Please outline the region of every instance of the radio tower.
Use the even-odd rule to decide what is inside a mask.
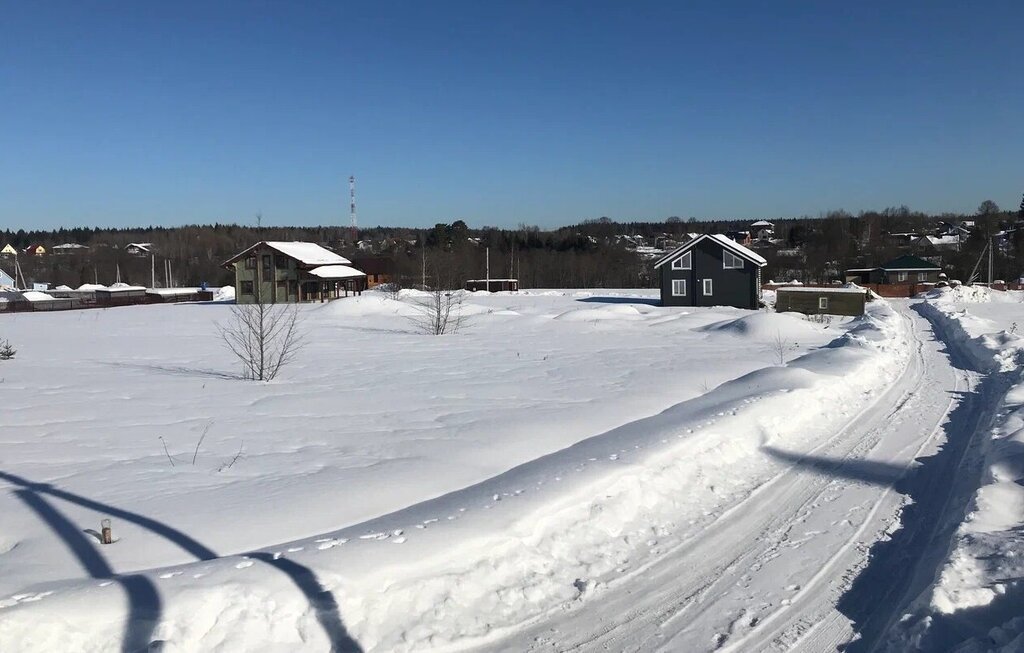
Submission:
[[[350,194],[350,234],[353,245],[355,245],[358,233],[355,198],[355,180],[354,176],[349,176]]]

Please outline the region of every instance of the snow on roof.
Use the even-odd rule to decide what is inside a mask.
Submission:
[[[280,241],[267,241],[266,245],[307,265],[323,266],[328,265],[350,265],[351,261],[315,243],[295,241],[288,242]]]
[[[790,292],[819,293],[823,292],[834,293],[862,294],[866,293],[866,289],[858,287],[846,287],[842,286],[830,287],[805,287],[781,286],[776,289],[777,292]]]
[[[147,290],[147,288],[143,286],[130,286],[125,284],[119,285],[115,284],[111,286],[104,288],[96,288],[96,290],[102,290],[108,292],[117,292],[134,291]]]
[[[48,301],[56,299],[54,297],[48,294],[42,292],[36,291],[22,291],[22,296],[29,301]]]
[[[86,291],[105,290],[106,286],[99,284],[90,284],[86,283],[79,286],[77,290]]]
[[[320,278],[329,279],[336,279],[360,277],[366,277],[365,273],[346,265],[324,265],[309,270],[309,274]]]
[[[88,249],[88,247],[80,244],[74,243],[66,243],[54,246],[52,249]]]
[[[198,292],[200,288],[188,287],[184,287],[182,288],[151,288],[146,290],[147,294],[151,294],[161,296],[168,296],[191,295]]]
[[[227,267],[245,257],[250,252],[261,245],[265,245],[307,266],[351,265],[351,261],[317,244],[299,241],[261,241],[247,248],[238,254],[225,261],[222,265]]]
[[[660,259],[654,265],[655,268],[659,267],[666,262],[675,258],[693,247],[706,238],[713,240],[724,248],[730,250],[734,253],[762,267],[767,265],[767,261],[754,251],[734,241],[723,234],[704,234],[682,245]]]
[[[774,225],[773,223],[763,220],[759,220],[751,224],[752,227],[773,227]]]

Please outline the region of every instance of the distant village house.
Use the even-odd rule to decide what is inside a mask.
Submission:
[[[925,259],[911,255],[904,255],[890,261],[878,267],[870,268],[856,268],[846,269],[845,281],[861,284],[900,284],[923,283],[938,283],[941,272],[941,267]]]
[[[236,302],[240,304],[265,303],[291,303],[329,300],[362,292],[367,286],[366,273],[354,268],[349,260],[317,244],[305,242],[261,241],[241,252],[224,263],[222,267],[235,270]]]

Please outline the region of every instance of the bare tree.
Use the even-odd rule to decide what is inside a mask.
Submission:
[[[417,330],[430,335],[441,335],[458,331],[464,324],[464,317],[462,309],[463,294],[458,288],[458,276],[451,267],[439,261],[432,266],[431,285],[426,290],[426,295],[414,300],[415,313],[409,319]]]
[[[254,380],[269,381],[276,377],[282,367],[292,361],[303,343],[298,327],[299,313],[297,305],[271,304],[258,301],[253,304],[236,304],[231,307],[231,316],[226,324],[218,325],[220,335],[226,346],[242,364],[245,378]]]

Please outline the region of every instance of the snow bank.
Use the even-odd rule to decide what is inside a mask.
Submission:
[[[970,638],[956,647],[955,651],[1024,651],[1024,618],[1007,619],[1019,613],[1019,605],[1008,613],[995,605],[1024,587],[1024,560],[1020,559],[1021,529],[1024,525],[1024,397],[1021,368],[1024,357],[1024,338],[1015,333],[1017,323],[1006,324],[1024,314],[1015,296],[981,287],[955,287],[930,290],[917,308],[935,324],[936,330],[977,368],[990,373],[995,381],[1009,386],[996,417],[985,459],[985,472],[969,513],[959,528],[955,545],[936,583],[917,608],[919,619],[907,619],[906,632],[896,636],[915,642],[915,647],[926,649],[939,640],[948,643],[946,632],[951,629],[961,637],[962,627],[953,625],[967,618],[970,631],[984,631],[993,625],[986,635]]]
[[[229,302],[235,300],[235,290],[234,286],[225,286],[218,289],[214,294],[213,301],[218,302]]]
[[[768,341],[772,339],[792,340],[793,338],[823,332],[822,327],[807,321],[802,314],[794,313],[778,313],[766,311],[762,311],[734,319],[715,323],[699,328],[700,331],[719,333]]]
[[[627,304],[605,306],[600,308],[578,309],[557,315],[554,319],[575,322],[583,322],[603,320],[631,320],[644,319],[641,311],[635,306]]]
[[[140,573],[138,577],[158,588],[163,608],[150,639],[162,641],[162,651],[262,648],[327,650],[349,632],[366,651],[414,651],[485,645],[498,635],[566,607],[610,580],[641,573],[663,553],[661,542],[699,537],[703,527],[777,475],[786,464],[761,451],[768,444],[796,451],[812,449],[865,406],[873,394],[899,376],[911,350],[904,320],[884,302],[876,302],[837,339],[784,365],[759,368],[652,416],[636,419],[458,490],[355,525],[247,554]],[[94,580],[57,583],[23,592],[7,600],[0,623],[0,651],[18,644],[22,650],[102,650],[119,647],[124,629],[120,588]],[[363,296],[361,301],[334,302],[318,310],[318,317],[396,309],[395,302]],[[578,313],[628,321],[641,316],[637,307],[617,305],[559,313],[570,324]],[[786,315],[752,319],[745,329],[756,331],[760,322],[796,324]],[[289,598],[288,577],[305,590],[308,600]],[[136,614],[138,630],[152,616]],[[330,621],[335,607],[344,623]],[[539,424],[540,431],[560,426]]]

